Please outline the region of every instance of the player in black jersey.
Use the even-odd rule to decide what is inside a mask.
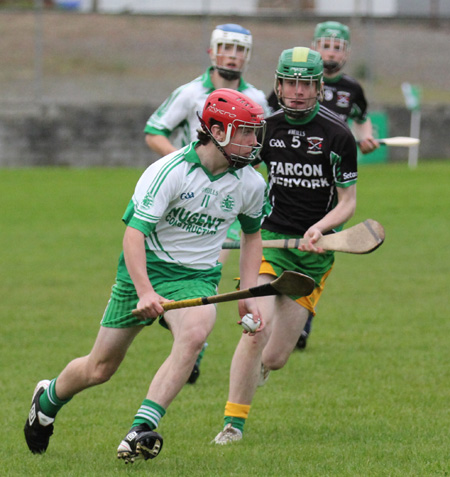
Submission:
[[[316,25],[312,47],[321,54],[324,64],[324,91],[323,104],[338,114],[346,121],[350,119],[355,120],[352,129],[359,142],[359,147],[362,153],[368,154],[380,146],[374,138],[371,122],[367,115],[367,102],[362,88],[357,80],[342,72],[350,51],[350,32],[347,26],[335,21],[328,21]]]
[[[344,121],[353,120],[352,130],[359,141],[359,148],[363,154],[368,154],[380,146],[374,138],[371,120],[367,115],[367,101],[362,87],[357,80],[342,72],[350,51],[350,32],[348,26],[332,20],[317,24],[314,33],[314,38],[312,44],[312,48],[321,54],[324,64],[324,92],[321,103],[339,115]],[[296,348],[305,349],[311,331],[313,315],[311,314],[299,339]],[[269,98],[269,106],[274,110],[279,109],[277,96],[274,91]]]
[[[241,439],[245,422],[258,384],[264,384],[270,370],[281,369],[286,363],[304,327],[309,314],[313,313],[334,262],[334,253],[324,251],[314,245],[321,236],[338,230],[353,216],[356,206],[357,149],[354,137],[347,125],[334,113],[319,103],[323,90],[323,61],[318,52],[308,48],[297,47],[282,52],[278,64],[274,89],[281,109],[267,119],[267,129],[261,156],[268,169],[269,197],[272,209],[262,224],[263,239],[307,238],[307,244],[298,249],[264,249],[258,284],[268,283],[287,269],[300,272],[315,278],[316,288],[310,296],[270,296],[257,299],[266,327],[254,336],[243,334],[235,351],[231,365],[228,401],[225,408],[225,427],[214,439],[218,445]]]

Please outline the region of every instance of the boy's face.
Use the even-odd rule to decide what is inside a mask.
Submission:
[[[314,106],[318,98],[317,81],[307,80],[288,79],[284,78],[278,85],[280,95],[286,107],[299,110],[306,110]]]
[[[319,52],[323,60],[324,64],[324,74],[330,73],[330,70],[336,69],[336,65],[342,65],[346,62],[348,55],[348,46],[347,41],[341,39],[333,38],[321,38],[316,41],[315,45],[315,49]],[[341,68],[339,68],[335,71],[337,71]]]
[[[243,46],[232,43],[225,43],[218,45],[216,59],[216,63],[218,67],[222,67],[228,69],[228,70],[243,71],[248,52],[246,51],[247,49]]]

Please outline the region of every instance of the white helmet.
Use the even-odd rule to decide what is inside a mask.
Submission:
[[[216,26],[211,35],[210,48],[212,63],[222,77],[228,80],[238,79],[245,70],[250,59],[252,46],[252,36],[250,31],[236,24],[224,24]],[[236,54],[238,47],[243,48],[244,54],[244,63],[241,69],[231,69],[221,66],[217,66],[218,46],[224,44],[229,44],[234,45],[234,55]]]

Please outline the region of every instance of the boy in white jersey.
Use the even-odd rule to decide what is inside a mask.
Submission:
[[[151,149],[163,157],[196,139],[198,126],[197,111],[201,111],[208,95],[218,88],[229,88],[242,92],[263,107],[265,116],[269,116],[270,112],[264,93],[242,79],[242,75],[246,69],[251,56],[252,46],[252,36],[250,31],[237,24],[225,24],[216,26],[211,35],[209,53],[212,66],[207,69],[205,73],[192,81],[177,88],[151,116],[148,120],[144,130],[146,143]],[[200,362],[204,353],[204,347],[188,379],[188,383],[195,384],[200,374]],[[226,238],[231,241],[240,239],[240,231],[239,222],[235,221],[228,230]],[[224,263],[228,257],[230,250],[222,250],[220,255],[219,262]]]
[[[139,458],[150,459],[158,456],[164,440],[155,430],[169,405],[184,385],[200,351],[215,322],[216,310],[213,305],[164,311],[162,304],[171,300],[179,300],[215,294],[222,268],[217,259],[229,225],[238,217],[242,227],[243,244],[240,268],[242,287],[247,288],[256,285],[262,250],[260,231],[266,185],[261,175],[248,165],[260,153],[265,127],[263,108],[244,95],[230,89],[220,89],[211,94],[205,104],[200,120],[202,127],[198,140],[151,165],[138,181],[133,197],[123,217],[126,227],[115,285],[103,317],[96,341],[89,355],[71,361],[55,379],[40,381],[36,387],[24,432],[29,449],[36,454],[46,452],[57,411],[76,394],[87,388],[108,381],[118,368],[133,340],[142,329],[159,318],[161,324],[171,331],[174,343],[170,354],[154,376],[146,396],[135,417],[130,431],[118,446],[117,455],[127,463]],[[260,315],[254,299],[244,299],[238,305],[240,316],[251,312],[256,322]]]

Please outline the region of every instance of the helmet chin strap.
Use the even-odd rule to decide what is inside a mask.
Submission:
[[[333,60],[329,60],[324,62],[324,69],[327,73],[331,74],[339,71],[344,65],[344,63],[343,62],[339,63]]]
[[[219,75],[224,79],[228,81],[232,81],[235,80],[240,79],[241,75],[241,71],[236,70],[232,70],[226,69],[219,67],[216,66],[216,69]]]

